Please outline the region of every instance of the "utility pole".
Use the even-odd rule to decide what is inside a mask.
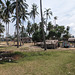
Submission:
[[[44,50],[46,50],[47,49],[46,44],[45,37],[44,28],[44,24],[43,20],[44,22],[43,18],[42,9],[42,0],[40,0],[40,10],[41,16],[42,28],[43,38],[44,46]]]

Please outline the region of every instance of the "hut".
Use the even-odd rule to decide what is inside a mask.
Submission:
[[[46,40],[46,42],[47,48],[54,49],[58,47],[58,40]]]
[[[69,37],[68,42],[75,43],[75,38],[70,38]]]
[[[30,37],[23,37],[21,38],[22,42],[27,43],[31,43],[32,42],[32,38]]]
[[[46,40],[46,45],[48,49],[54,49],[58,47],[58,40]],[[37,42],[37,45],[43,47],[44,47],[44,46],[43,42]]]
[[[70,38],[69,37],[68,42],[70,42],[71,47],[75,47],[75,38]]]

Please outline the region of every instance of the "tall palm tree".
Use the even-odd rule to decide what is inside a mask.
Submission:
[[[52,12],[50,8],[49,9],[45,9],[44,13],[46,17],[46,34],[47,32],[47,26],[48,18],[51,18],[52,14]]]
[[[5,0],[5,7],[3,12],[4,20],[6,23],[7,25],[8,23],[8,27],[6,26],[8,28],[7,31],[7,35],[6,36],[10,35],[9,34],[9,24],[10,20],[9,20],[11,12],[11,4],[9,0]]]
[[[56,24],[57,16],[54,17],[55,25],[56,27]]]
[[[37,10],[38,9],[37,5],[33,3],[32,6],[32,8],[30,13],[30,17],[32,17],[33,21],[33,23],[35,23],[35,19],[36,15],[38,15],[39,14]]]
[[[9,0],[5,0],[5,4],[3,12],[3,20],[6,24],[6,41],[8,46],[8,42],[7,38],[9,35],[9,26],[10,18],[9,20],[10,16],[11,10],[10,12],[11,8],[11,4]]]
[[[43,18],[42,9],[42,0],[40,0],[40,8],[41,16],[42,28],[43,38],[44,46],[44,50],[46,50],[47,49],[46,44],[45,38],[44,27],[43,20],[44,22]]]
[[[12,9],[11,7],[12,13],[16,8],[16,15],[17,21],[16,19],[17,29],[17,48],[19,48],[19,21],[22,17],[23,19],[25,18],[20,15],[23,14],[24,10],[28,8],[28,4],[26,4],[26,0],[16,0],[16,2],[14,1],[11,5]]]
[[[19,24],[18,13],[18,0],[16,0],[16,13],[17,21],[16,19],[17,27],[17,48],[19,48]]]

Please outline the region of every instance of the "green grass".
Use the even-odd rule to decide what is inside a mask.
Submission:
[[[75,75],[75,51],[73,50],[69,51],[71,50],[67,51],[48,51],[34,52],[16,52],[15,51],[14,56],[15,54],[21,56],[21,57],[20,59],[13,62],[6,62],[2,64],[0,64],[0,75]]]

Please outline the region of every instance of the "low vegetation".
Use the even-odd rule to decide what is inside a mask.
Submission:
[[[14,75],[12,74],[17,75],[57,75],[55,74],[62,75],[75,75],[75,58],[74,60],[75,56],[75,51],[73,50],[58,51],[53,51],[47,50],[49,51],[45,51],[31,52],[15,52],[10,55],[15,56],[16,56],[15,58],[16,60],[9,62],[9,61],[1,63],[0,64],[0,75]]]

